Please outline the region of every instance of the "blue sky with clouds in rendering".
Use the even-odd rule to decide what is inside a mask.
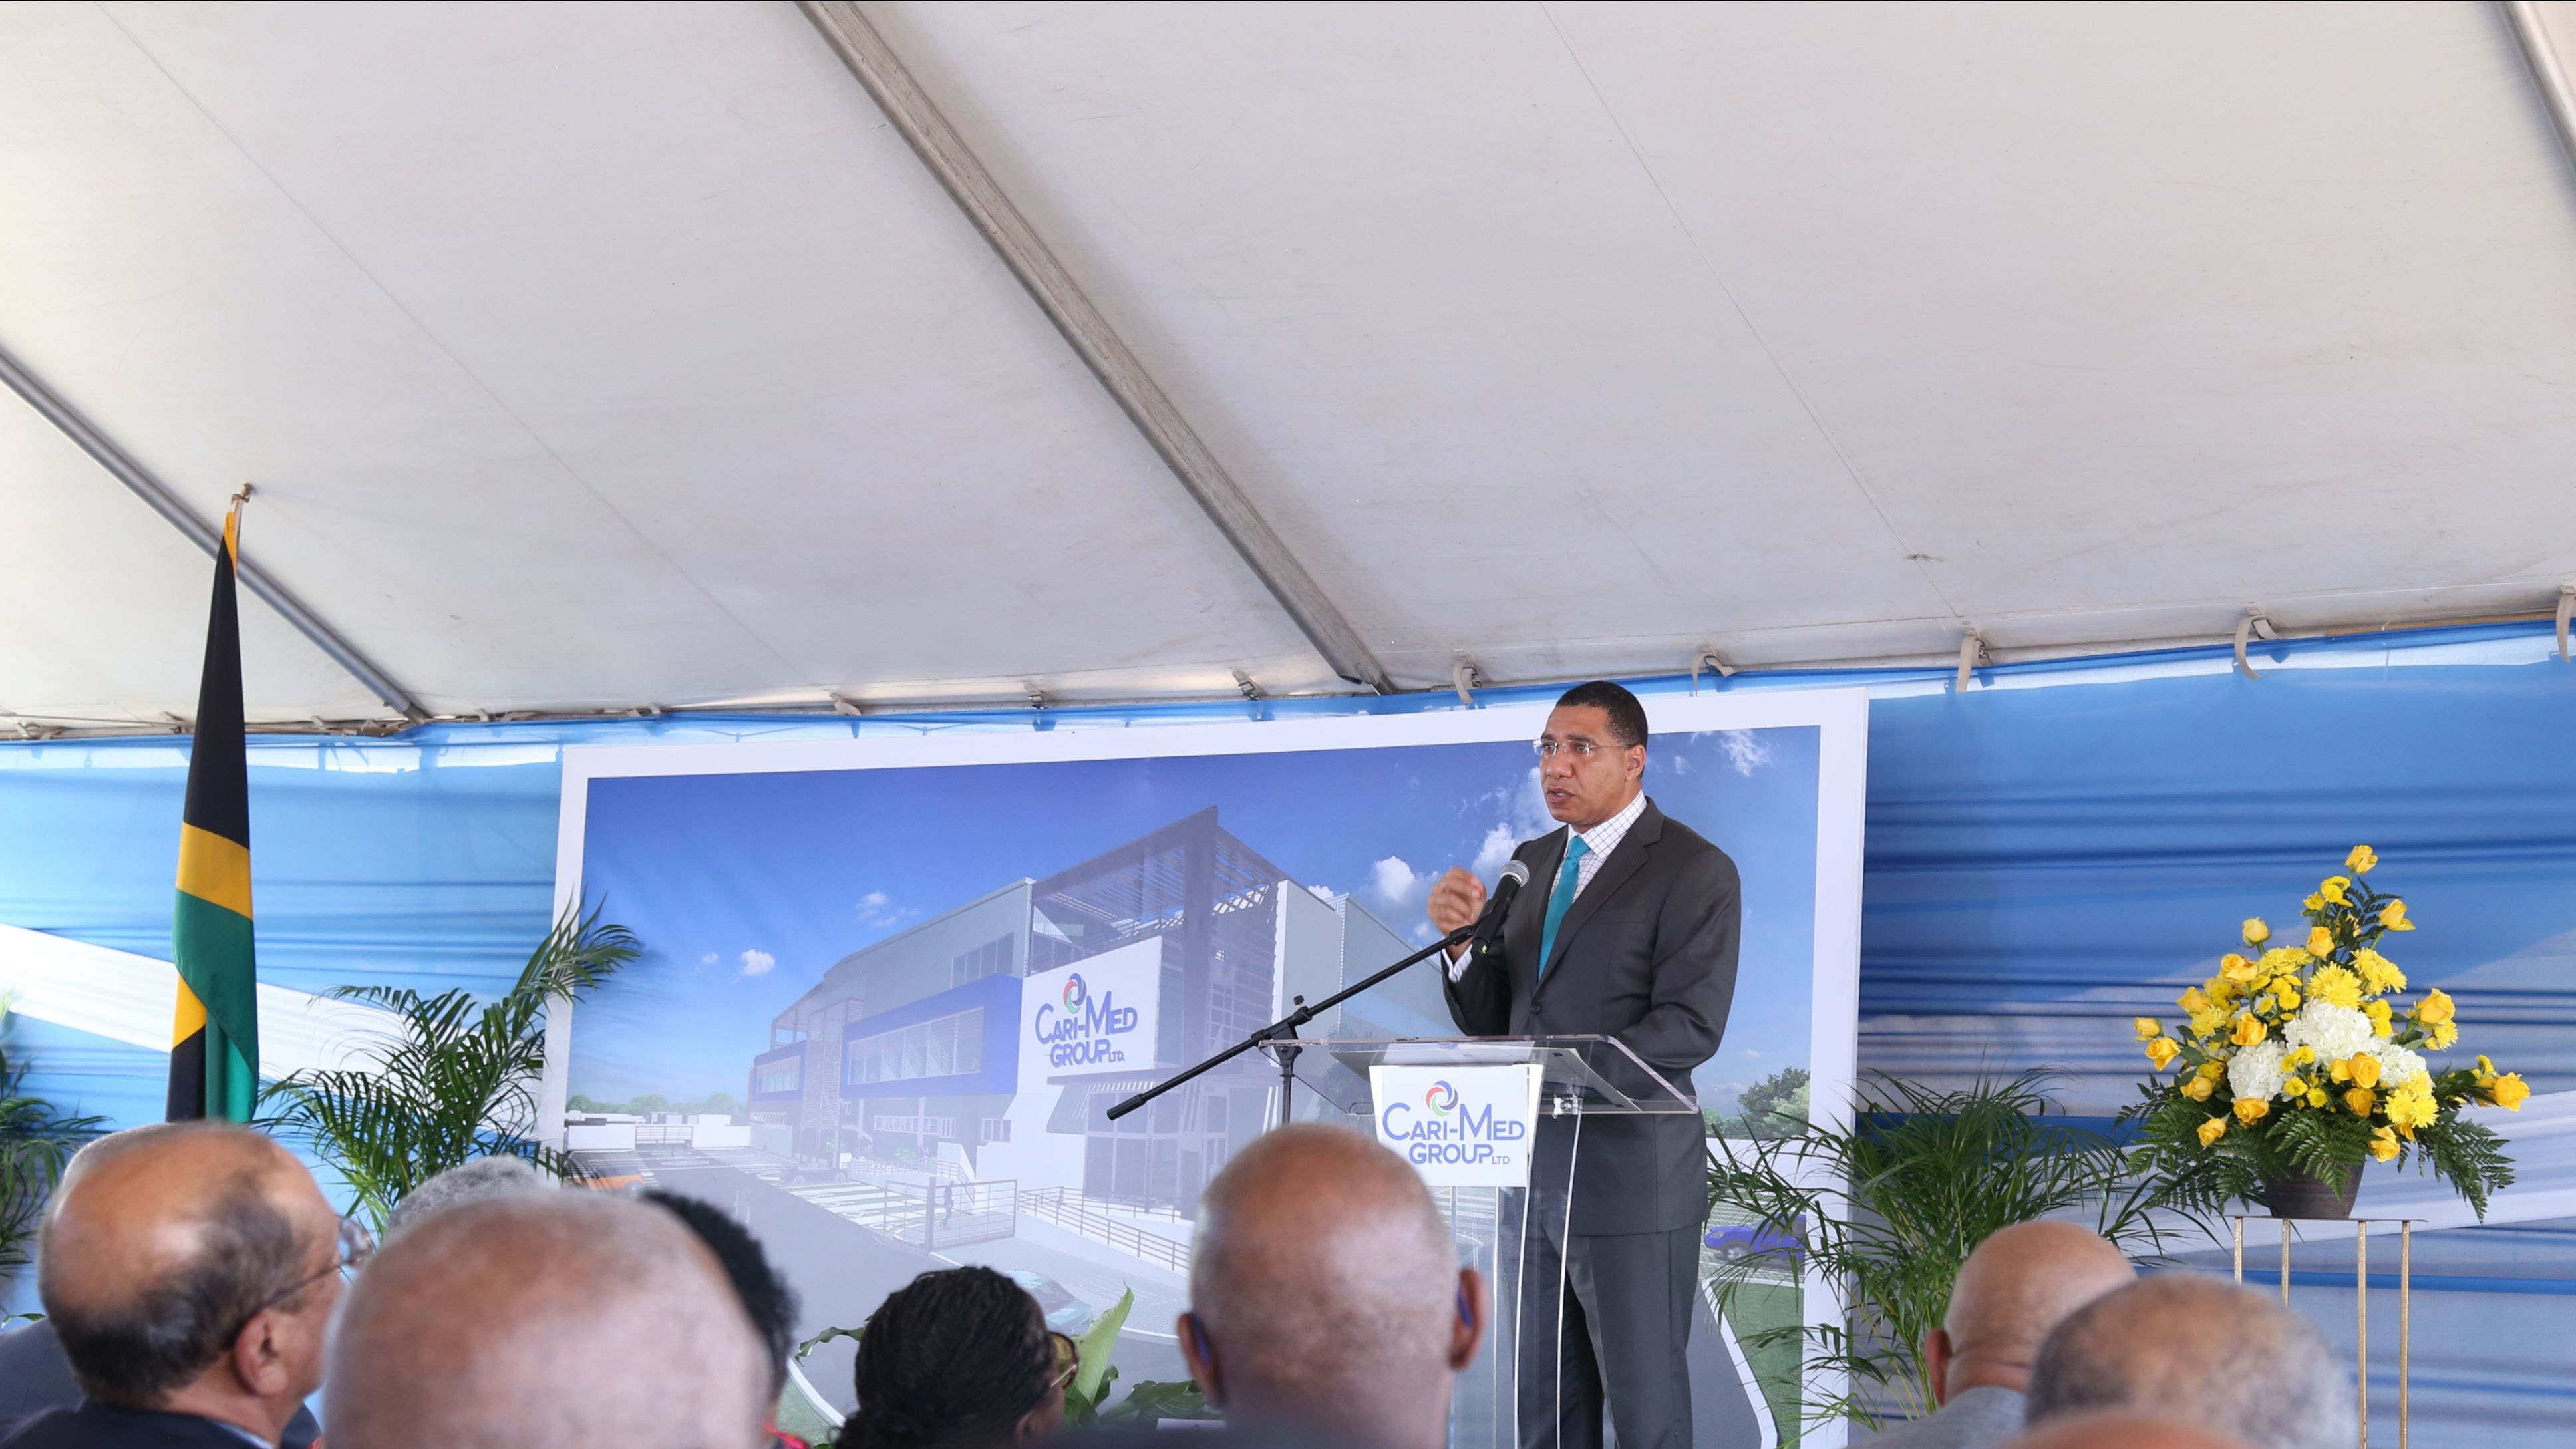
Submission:
[[[659,1092],[676,1101],[743,1091],[750,1059],[768,1045],[767,1023],[844,955],[1022,877],[1042,877],[1214,804],[1221,825],[1308,887],[1349,893],[1396,930],[1429,940],[1423,902],[1432,878],[1457,863],[1492,878],[1518,840],[1555,828],[1538,795],[1529,745],[1515,742],[928,768],[595,779],[590,785],[584,884],[644,941],[646,956],[577,1014],[571,1090],[606,1101]],[[1648,792],[1662,808],[1728,850],[1746,883],[1745,940],[1736,1002],[1721,1053],[1697,1074],[1705,1103],[1726,1109],[1741,1086],[1807,1059],[1816,843],[1817,729],[1799,727],[1655,736],[1649,752]]]

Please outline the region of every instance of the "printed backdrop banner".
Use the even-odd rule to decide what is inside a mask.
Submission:
[[[567,751],[557,886],[633,928],[647,953],[574,1015],[546,1094],[594,1172],[707,1195],[760,1230],[817,1318],[848,1325],[924,1267],[978,1261],[1016,1273],[1067,1323],[1138,1294],[1120,1359],[1126,1379],[1182,1377],[1167,1328],[1184,1304],[1189,1221],[1204,1183],[1280,1114],[1272,1067],[1253,1053],[1113,1122],[1112,1105],[1436,939],[1425,910],[1430,882],[1453,865],[1493,880],[1518,842],[1553,830],[1536,782],[1544,704],[1371,718],[778,744]],[[1727,849],[1741,871],[1745,907],[1739,981],[1723,1044],[1690,1081],[1717,1132],[1740,1127],[1743,1099],[1843,1101],[1853,1072],[1866,701],[1857,690],[1651,699],[1647,791],[1664,811]],[[1454,1184],[1516,1181],[1525,1174],[1529,1087],[1509,1071],[1503,1095],[1453,1072],[1413,1138]],[[1427,963],[1316,1020],[1307,1037],[1454,1037],[1435,966]],[[1711,1442],[1759,1443],[1758,1408],[1711,1323],[1704,1345],[1740,1428]],[[1368,1083],[1343,1075],[1293,1105],[1364,1131]],[[1785,1281],[1773,1314],[1829,1313]]]

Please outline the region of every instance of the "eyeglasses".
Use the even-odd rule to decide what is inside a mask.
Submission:
[[[378,1245],[371,1232],[355,1218],[341,1218],[339,1222],[334,1262],[328,1267],[305,1277],[265,1300],[246,1314],[228,1337],[235,1337],[257,1316],[291,1299],[325,1278],[341,1273],[354,1273],[373,1257]]]
[[[1533,742],[1534,751],[1542,760],[1553,759],[1560,753],[1570,754],[1576,761],[1588,761],[1598,754],[1615,747],[1587,739],[1576,738],[1564,741],[1544,739]]]
[[[1059,1331],[1049,1331],[1053,1360],[1053,1372],[1049,1387],[1054,1390],[1067,1387],[1080,1370],[1079,1346],[1074,1339]]]

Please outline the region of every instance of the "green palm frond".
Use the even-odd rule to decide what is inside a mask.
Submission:
[[[420,1181],[476,1157],[514,1155],[558,1176],[580,1175],[570,1155],[539,1143],[536,1086],[544,1067],[544,1017],[550,1001],[578,999],[640,954],[631,931],[569,907],[531,956],[508,993],[487,1003],[461,987],[433,994],[384,985],[341,987],[332,995],[379,1008],[397,1018],[397,1027],[366,1051],[368,1068],[293,1073],[262,1091],[263,1126],[300,1140],[342,1174],[361,1209],[378,1224]]]
[[[47,1100],[22,1092],[25,1073],[0,1050],[0,1270],[24,1266],[41,1211],[73,1152],[104,1129],[103,1117],[65,1115]],[[8,999],[0,996],[0,1022],[5,1022],[9,1009]]]

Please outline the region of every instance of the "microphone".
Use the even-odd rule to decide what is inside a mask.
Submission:
[[[1529,868],[1522,860],[1514,859],[1505,866],[1470,943],[1470,959],[1486,960],[1500,954],[1500,934],[1512,902],[1531,874]]]

